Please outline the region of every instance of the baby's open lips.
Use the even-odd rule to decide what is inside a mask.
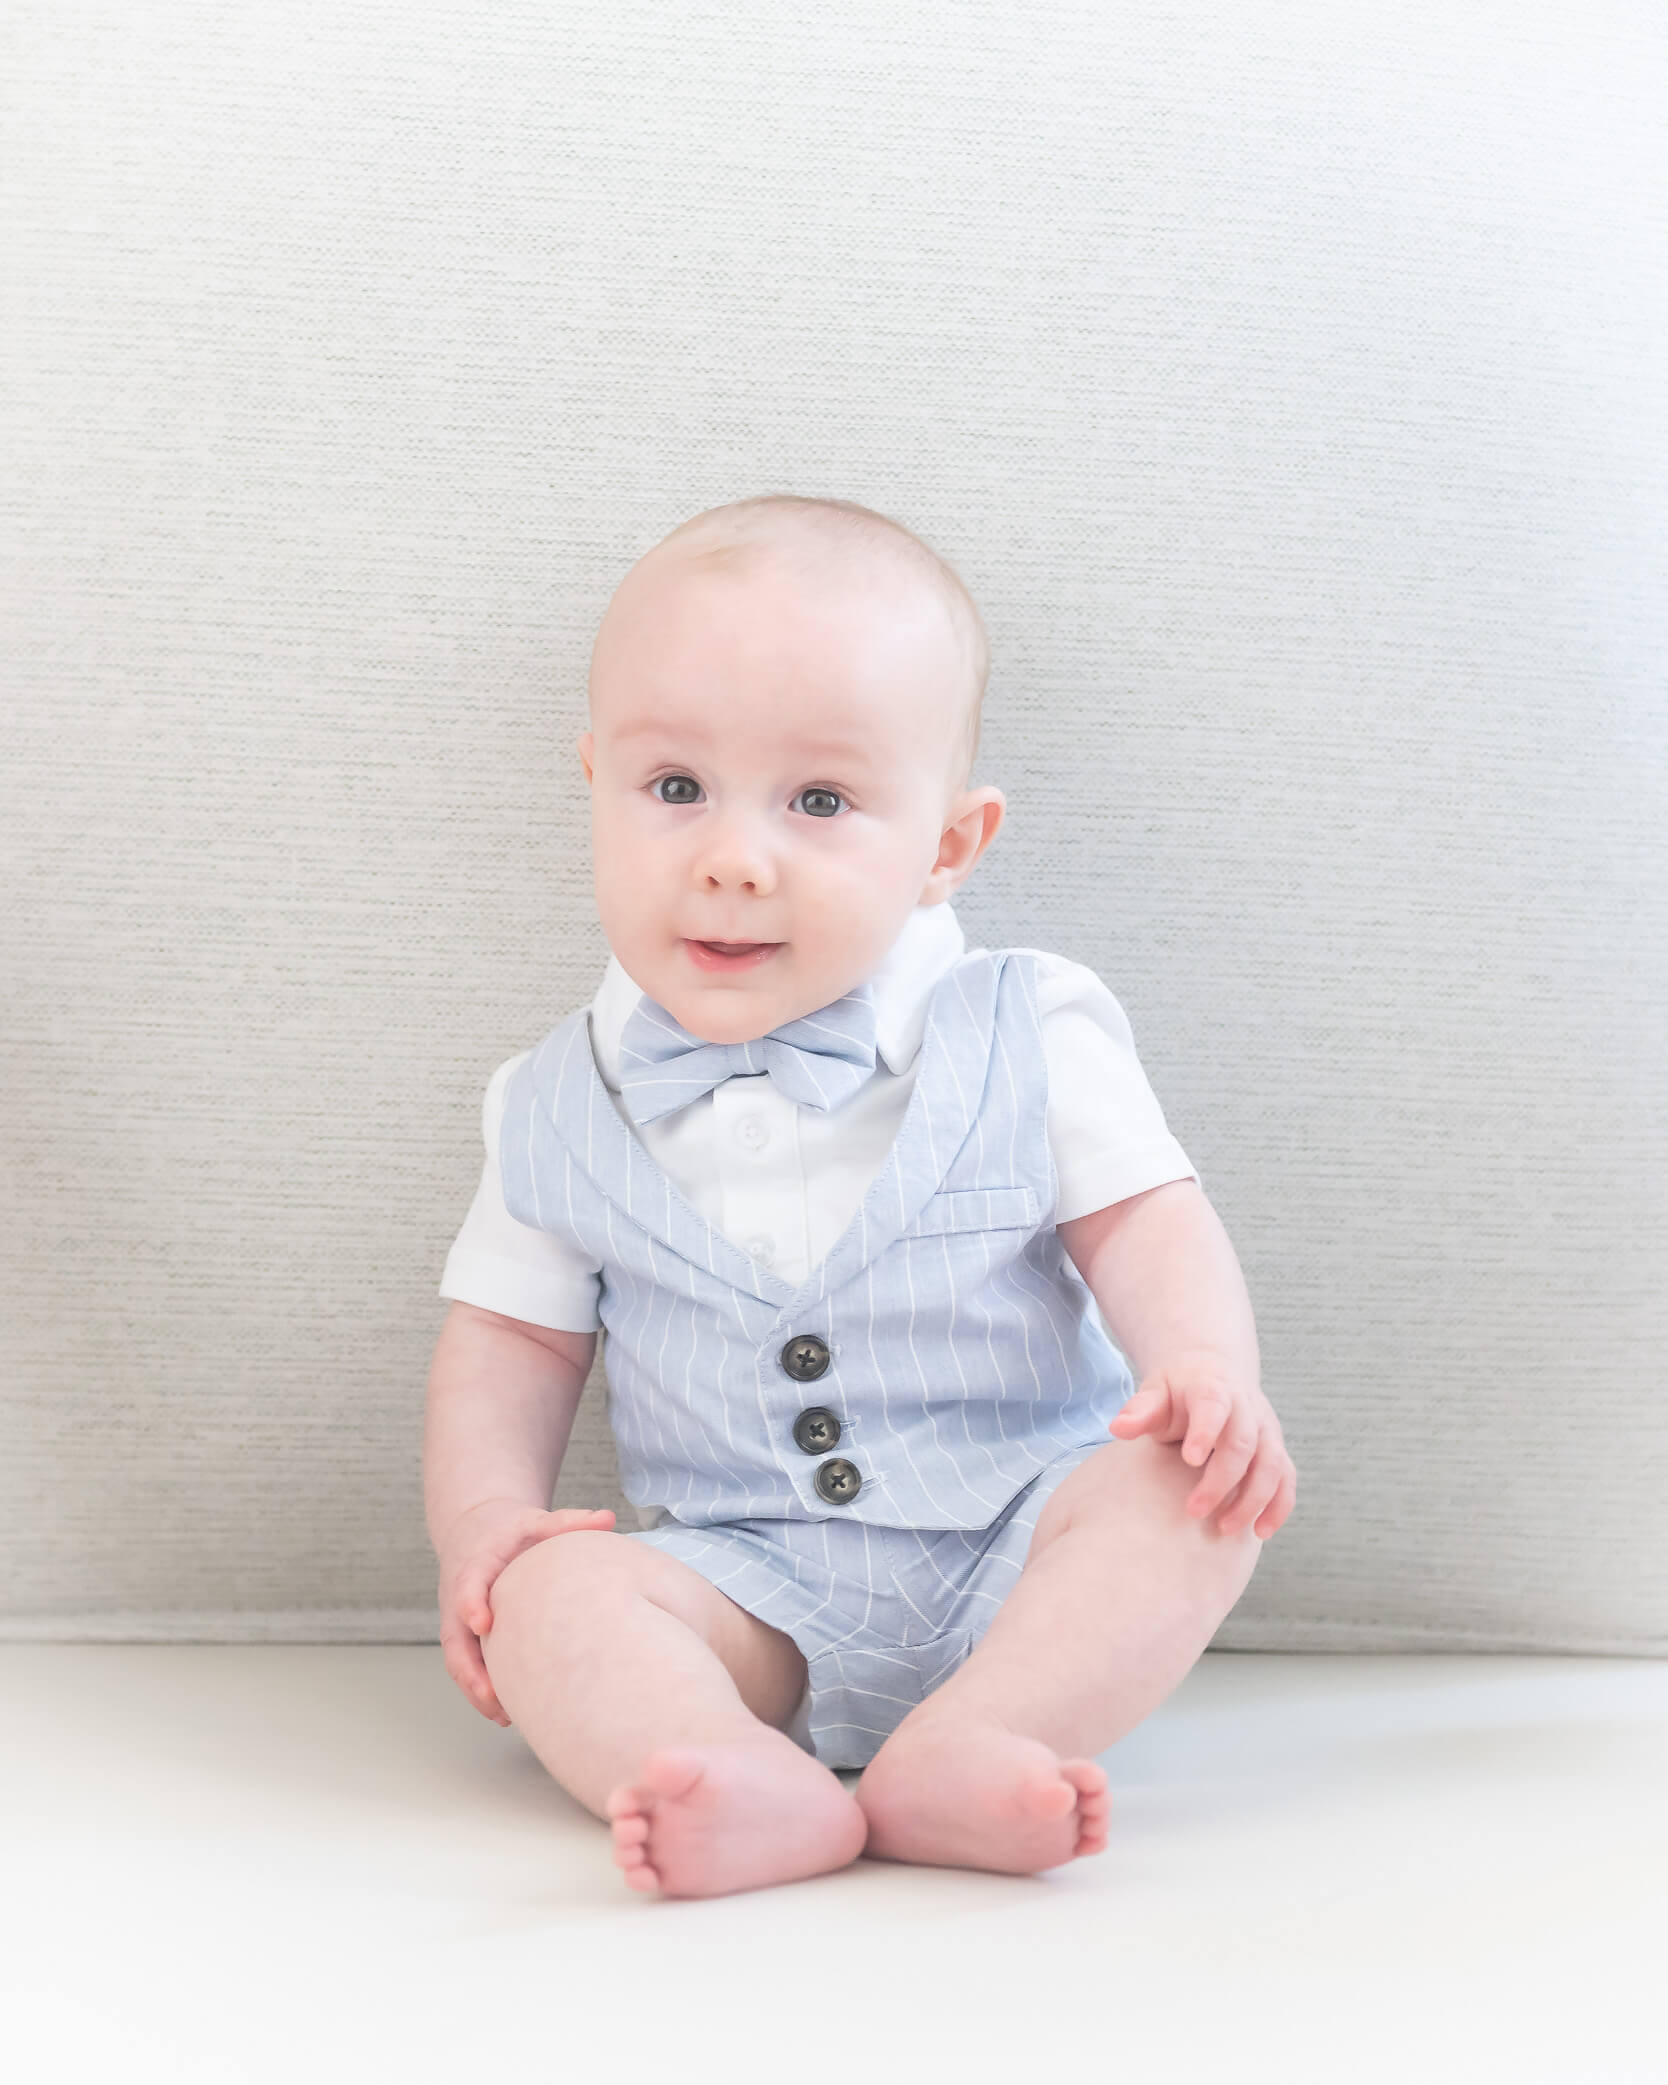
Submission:
[[[685,937],[684,946],[691,960],[698,968],[707,970],[742,969],[766,961],[785,944],[767,941],[731,941]]]

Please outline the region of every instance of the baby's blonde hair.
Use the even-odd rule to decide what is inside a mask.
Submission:
[[[847,575],[866,558],[886,560],[923,579],[942,602],[966,661],[968,700],[963,758],[956,786],[964,788],[978,750],[982,707],[989,676],[989,641],[979,609],[955,569],[919,536],[889,516],[851,501],[768,492],[708,509],[679,525],[655,547],[656,554],[674,546],[680,556],[721,569],[743,566],[752,559],[786,557],[791,565],[806,571],[826,570],[832,558]]]

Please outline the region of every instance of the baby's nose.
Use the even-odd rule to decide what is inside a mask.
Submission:
[[[697,877],[709,891],[732,890],[751,895],[766,895],[776,887],[776,871],[769,851],[749,829],[737,823],[715,832],[697,862]]]

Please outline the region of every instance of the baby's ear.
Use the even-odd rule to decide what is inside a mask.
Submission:
[[[940,850],[919,902],[932,903],[947,899],[966,878],[999,829],[1005,813],[1005,799],[1001,790],[991,787],[961,793],[951,806],[950,816],[941,835]]]
[[[578,736],[577,747],[588,785],[593,781],[594,738],[592,733],[588,730]]]

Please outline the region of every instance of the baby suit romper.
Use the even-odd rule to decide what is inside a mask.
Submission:
[[[519,1065],[506,1090],[499,1151],[505,1206],[517,1221],[558,1235],[600,1264],[610,1418],[627,1499],[662,1504],[669,1519],[628,1537],[666,1549],[798,1645],[808,1662],[808,1747],[829,1766],[864,1766],[898,1722],[967,1656],[1019,1576],[1038,1512],[1056,1484],[1088,1455],[1113,1445],[1106,1427],[1134,1386],[1053,1226],[1056,1179],[1046,1131],[1047,1080],[1031,951],[970,950],[949,967],[930,994],[916,1080],[893,1148],[843,1236],[797,1287],[776,1277],[693,1211],[626,1125],[596,1070],[583,1008],[561,1024]]]

